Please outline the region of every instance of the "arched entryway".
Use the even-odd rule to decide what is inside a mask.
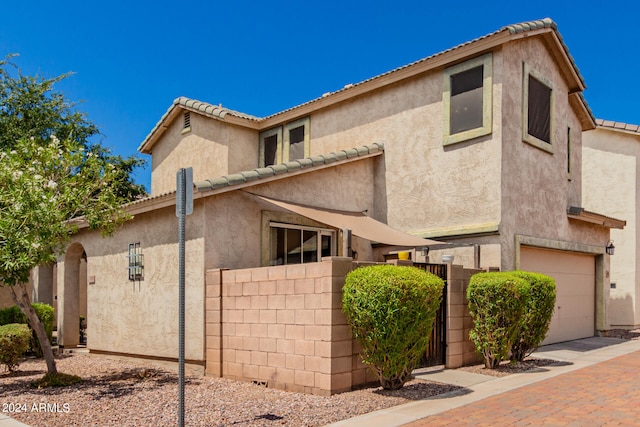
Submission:
[[[87,256],[82,244],[74,243],[67,249],[63,261],[58,263],[58,277],[57,290],[58,294],[57,309],[58,343],[61,347],[68,348],[78,347],[81,343],[80,330],[80,316],[87,317]]]

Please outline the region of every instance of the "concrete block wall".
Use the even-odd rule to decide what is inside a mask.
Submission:
[[[254,268],[238,270],[211,270],[206,272],[206,374],[238,380],[255,381],[277,389],[323,395],[328,395],[349,390],[355,385],[374,380],[360,360],[357,347],[351,337],[351,330],[341,309],[341,299],[344,277],[354,267],[351,258],[329,257],[318,263]]]
[[[481,360],[477,354],[473,343],[469,337],[469,333],[473,327],[473,322],[468,309],[468,301],[466,297],[466,292],[470,277],[474,274],[484,270],[466,269],[459,265],[449,265],[447,272],[448,291],[447,326],[447,348],[445,366],[447,368],[455,368],[476,363]]]

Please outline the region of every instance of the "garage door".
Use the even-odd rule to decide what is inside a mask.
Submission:
[[[521,251],[521,270],[543,273],[552,277],[556,280],[557,294],[555,310],[547,337],[543,344],[548,344],[594,336],[595,330],[595,257],[590,255],[568,252],[527,247],[522,246]]]

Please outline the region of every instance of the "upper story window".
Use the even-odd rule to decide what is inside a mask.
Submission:
[[[263,167],[275,164],[284,163],[289,161],[308,157],[310,152],[309,117],[288,123],[283,126],[260,133],[260,151],[259,166]]]
[[[551,82],[525,64],[523,64],[523,140],[543,150],[553,153],[552,139],[553,131],[553,119],[552,115],[553,107],[553,88]]]
[[[451,144],[489,134],[492,132],[492,54],[489,53],[457,65],[447,68],[444,72],[443,103],[443,141],[445,145]]]
[[[269,255],[270,265],[298,264],[303,263],[320,262],[323,257],[336,255],[336,234],[334,230],[271,222],[270,225],[270,246]]]

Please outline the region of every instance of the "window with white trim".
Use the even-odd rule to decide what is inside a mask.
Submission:
[[[443,145],[452,144],[492,133],[492,54],[489,53],[448,68],[444,70],[443,99]]]
[[[322,257],[335,256],[336,252],[336,233],[334,230],[288,224],[272,222],[270,224],[270,238],[269,265],[275,265],[298,264],[305,263],[320,262]]]
[[[286,124],[283,126],[260,133],[259,166],[262,167],[287,162],[293,160],[309,157],[310,153],[310,142],[309,127],[310,119],[307,117]]]
[[[523,67],[523,141],[553,154],[553,87],[550,81],[539,73],[532,69],[525,63]]]

